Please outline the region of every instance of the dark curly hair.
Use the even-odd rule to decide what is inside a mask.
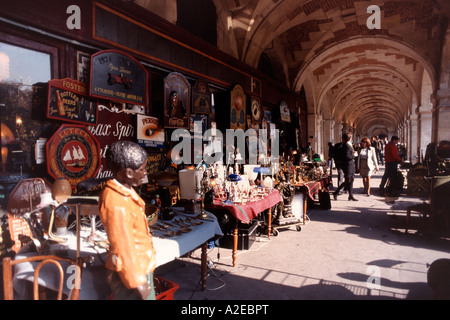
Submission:
[[[145,149],[136,143],[129,141],[117,141],[110,145],[106,152],[106,160],[109,168],[114,172],[122,168],[130,168],[136,171],[143,163],[147,161],[148,155]]]

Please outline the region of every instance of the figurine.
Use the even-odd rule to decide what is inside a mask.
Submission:
[[[155,206],[159,209],[161,209],[161,200],[159,194],[156,194],[154,199],[151,202],[151,204]]]
[[[119,141],[112,144],[106,153],[107,163],[115,178],[108,181],[100,197],[99,204],[100,217],[107,234],[110,245],[105,267],[108,269],[106,279],[112,291],[114,299],[145,299],[150,300],[155,298],[155,292],[153,284],[153,272],[156,266],[155,251],[145,214],[145,202],[132,187],[136,187],[148,181],[147,177],[146,166],[148,156],[146,151],[136,143],[129,141]]]

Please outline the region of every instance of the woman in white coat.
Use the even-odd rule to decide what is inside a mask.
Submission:
[[[357,167],[359,168],[360,174],[363,178],[364,192],[367,196],[370,196],[370,178],[373,173],[379,170],[377,159],[376,150],[372,147],[369,138],[363,138],[361,142],[361,148],[359,151]]]

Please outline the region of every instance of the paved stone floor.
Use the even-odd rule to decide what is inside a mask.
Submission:
[[[339,196],[337,201],[332,200],[332,210],[323,210],[316,206],[309,206],[307,221],[300,232],[294,227],[280,230],[279,236],[259,236],[249,250],[238,250],[237,267],[232,267],[231,249],[216,247],[208,251],[209,262],[207,288],[202,292],[200,284],[200,250],[194,251],[190,256],[178,259],[157,269],[157,274],[180,285],[174,296],[174,300],[299,300],[304,299],[317,300],[340,299],[348,300],[359,299],[434,299],[427,285],[427,266],[438,258],[450,258],[450,236],[439,225],[432,236],[428,235],[419,216],[413,214],[408,234],[404,234],[406,209],[408,205],[424,202],[422,198],[404,195],[394,198],[375,195],[383,172],[383,170],[372,177],[373,196],[368,197],[362,194],[362,178],[358,175],[355,181],[355,197],[360,200],[356,202],[348,201],[345,194]],[[337,183],[335,176],[332,183]]]

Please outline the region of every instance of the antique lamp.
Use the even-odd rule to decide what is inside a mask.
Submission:
[[[210,185],[210,181],[209,177],[208,170],[203,171],[203,176],[200,182],[200,184],[195,190],[201,197],[201,211],[197,217],[200,219],[206,219],[209,217],[208,216],[204,209],[204,202],[206,193],[209,191]]]
[[[241,176],[237,174],[231,174],[228,176],[228,180],[229,182],[230,180],[232,189],[230,191],[230,195],[232,200],[235,201],[237,198],[237,186],[238,182],[242,180]]]
[[[260,182],[259,184],[261,187],[264,186],[263,184],[264,178],[263,180],[263,175],[266,174],[266,175],[270,174],[270,171],[268,167],[256,167],[252,170],[255,172],[259,174],[259,178]]]

